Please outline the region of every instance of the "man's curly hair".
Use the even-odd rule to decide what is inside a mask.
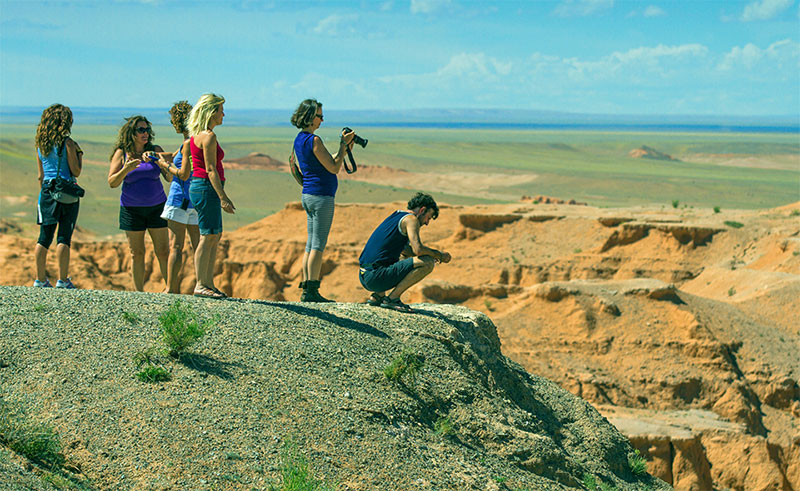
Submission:
[[[188,117],[191,111],[192,107],[186,100],[181,100],[183,101],[176,102],[169,111],[170,117],[170,121],[176,131],[183,133],[188,132],[187,125]]]
[[[429,210],[431,209],[434,210],[432,217],[434,220],[438,218],[439,212],[438,206],[433,197],[429,195],[424,193],[418,192],[407,204],[409,210],[412,210],[424,207]]]
[[[58,148],[70,134],[73,121],[73,116],[70,108],[61,104],[53,104],[43,111],[40,122],[36,129],[35,144],[43,156],[49,155],[53,148]]]

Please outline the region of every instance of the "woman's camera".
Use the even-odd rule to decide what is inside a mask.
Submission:
[[[368,143],[368,139],[362,138],[358,135],[354,135],[353,143],[360,145],[363,149],[364,148],[366,147]],[[342,133],[350,133],[348,132],[354,131],[348,127],[345,127],[342,129]]]

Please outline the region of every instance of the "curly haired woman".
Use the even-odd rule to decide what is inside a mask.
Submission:
[[[135,289],[143,292],[145,263],[145,231],[149,232],[161,273],[166,282],[168,274],[167,266],[169,250],[167,223],[161,216],[167,199],[160,178],[169,179],[169,173],[158,160],[157,152],[164,152],[161,147],[152,143],[154,136],[151,123],[143,116],[138,115],[128,118],[119,131],[111,158],[108,180],[110,187],[115,188],[122,185],[119,219],[120,229],[126,233],[132,256],[132,273]]]
[[[183,145],[188,143],[189,135],[187,124],[192,107],[186,100],[175,103],[169,111],[171,123],[176,132],[183,135],[184,141],[174,154],[160,154],[171,160],[172,165],[163,160],[158,161],[160,165],[173,175],[168,197],[161,218],[167,220],[169,232],[170,249],[168,261],[167,282],[169,293],[180,293],[180,273],[182,265],[183,247],[187,231],[194,251],[197,250],[200,235],[198,223],[198,214],[189,197],[191,163],[189,154],[186,159],[187,165],[181,166],[184,160]]]
[[[37,149],[38,178],[41,188],[38,203],[37,222],[40,226],[40,234],[35,248],[36,277],[33,287],[52,287],[46,275],[46,259],[49,247],[57,230],[57,254],[59,278],[56,283],[56,288],[75,288],[69,276],[69,268],[71,241],[79,210],[79,201],[68,204],[56,202],[48,190],[52,180],[59,175],[63,178],[72,181],[82,172],[82,151],[76,142],[70,138],[73,116],[69,107],[59,104],[53,104],[44,110],[36,132],[35,141]]]

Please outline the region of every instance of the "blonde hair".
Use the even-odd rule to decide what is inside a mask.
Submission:
[[[193,136],[198,134],[203,131],[207,130],[210,121],[215,112],[225,101],[224,97],[211,93],[202,95],[189,114],[188,125],[189,134]]]
[[[41,119],[36,131],[35,142],[37,147],[41,152],[43,156],[48,155],[54,147],[58,148],[70,134],[73,121],[73,117],[70,108],[61,104],[53,104],[44,110],[42,114]]]

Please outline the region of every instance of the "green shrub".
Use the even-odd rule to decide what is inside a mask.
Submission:
[[[672,203],[672,207],[674,208],[678,208],[679,204],[679,200],[673,200]]]
[[[730,287],[727,293],[728,293],[728,296],[732,296],[736,294],[736,289],[734,287]]]
[[[452,423],[448,417],[440,417],[434,424],[435,433],[441,436],[448,436],[454,434],[454,429]]]
[[[738,229],[738,228],[742,228],[744,226],[742,223],[735,221],[724,221],[724,224],[730,227]]]
[[[416,376],[418,371],[422,368],[424,361],[424,357],[413,352],[410,348],[405,348],[401,354],[394,358],[390,365],[384,368],[384,374],[388,380],[399,383],[403,383],[405,378],[407,378],[410,386],[414,386],[416,382]]]
[[[31,419],[25,412],[22,405],[13,404],[0,396],[0,441],[13,451],[24,456],[34,463],[50,469],[59,468],[65,463],[65,459],[61,452],[62,446],[59,437],[49,425]]]
[[[800,216],[800,210],[796,209],[794,211],[793,209],[790,215],[793,216]]]
[[[646,459],[641,455],[638,449],[635,449],[634,453],[628,455],[628,461],[630,469],[633,474],[638,476],[645,475],[647,471]]]
[[[178,301],[169,308],[167,312],[159,317],[159,321],[161,325],[162,339],[168,350],[169,355],[175,358],[181,358],[186,354],[187,348],[196,343],[205,333],[205,326],[200,324],[195,314],[190,306]]]
[[[715,214],[720,213],[721,210],[719,206],[715,206],[714,205],[713,210]]]
[[[280,470],[282,482],[281,487],[269,486],[270,491],[332,491],[336,488],[327,484],[320,480],[313,477],[307,461],[299,452],[295,444],[289,441],[284,447],[281,453],[281,461]]]

